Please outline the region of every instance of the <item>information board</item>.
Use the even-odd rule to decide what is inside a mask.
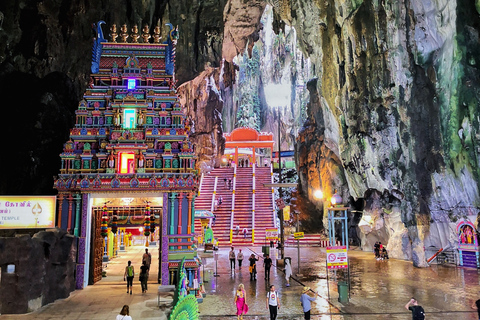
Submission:
[[[346,246],[333,246],[331,247],[327,247],[326,253],[327,261],[327,268],[330,269],[335,269],[348,268],[348,262],[347,251]]]
[[[2,196],[0,199],[0,229],[15,229],[38,228],[52,228],[55,226],[56,196]]]
[[[278,238],[278,229],[265,229],[266,235],[266,239],[269,240],[277,240]]]

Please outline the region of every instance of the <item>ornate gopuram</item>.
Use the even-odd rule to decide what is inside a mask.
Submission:
[[[111,26],[110,41],[104,39],[100,21],[96,26],[97,37],[94,41],[90,82],[78,106],[75,124],[61,154],[61,172],[55,179],[54,186],[58,191],[57,226],[78,236],[78,251],[76,277],[77,289],[102,279],[102,263],[106,250],[107,234],[127,231],[130,225],[136,223],[137,241],[149,240],[150,223],[154,224],[152,232],[157,229],[155,241],[159,248],[159,284],[174,284],[179,264],[185,257],[185,267],[190,286],[201,282],[199,268],[200,264],[193,241],[194,225],[194,203],[199,184],[193,145],[189,140],[189,127],[176,93],[175,66],[175,49],[178,30],[168,23],[169,32],[166,41],[161,42],[160,27],[155,27],[152,35],[148,26],[144,26],[141,33],[136,25],[129,31],[125,24],[118,31],[115,25]],[[138,233],[138,225],[146,228]],[[114,237],[123,240],[128,237]]]

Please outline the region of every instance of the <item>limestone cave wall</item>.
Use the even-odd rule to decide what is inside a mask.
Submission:
[[[0,237],[0,263],[1,271],[0,314],[20,314],[34,311],[47,304],[61,298],[66,298],[75,288],[76,246],[75,238],[64,231],[56,229],[38,232],[32,236],[27,234],[10,237]],[[14,265],[16,270],[12,273],[7,273],[7,265]]]
[[[236,99],[239,88],[239,55],[252,55],[255,44],[263,46],[260,87],[269,82],[291,81],[293,92],[303,86],[305,91],[292,95],[292,104],[282,115],[282,149],[295,147],[300,196],[322,209],[324,203],[313,198],[313,189],[322,188],[327,199],[336,188],[352,209],[352,221],[359,220],[358,233],[362,247],[367,250],[378,240],[387,243],[393,257],[411,259],[418,266],[425,265],[423,246],[455,247],[454,225],[460,219],[477,220],[479,201],[478,182],[479,104],[479,17],[475,2],[464,0],[388,0],[262,1],[258,0],[154,1],[148,2],[135,0],[63,1],[8,0],[0,2],[0,86],[5,108],[4,138],[5,156],[0,157],[1,167],[15,170],[1,170],[0,192],[4,194],[51,193],[51,176],[58,172],[60,151],[73,121],[73,112],[87,83],[91,59],[92,23],[103,19],[107,24],[150,25],[170,23],[179,26],[181,35],[177,47],[177,77],[181,99],[192,126],[192,133],[203,168],[214,166],[223,149],[222,132],[234,129],[238,105]],[[269,44],[269,28],[289,39],[275,52]],[[275,132],[272,110],[262,109],[261,129]],[[266,105],[265,93],[259,90],[260,105]],[[263,15],[270,9],[272,20]],[[292,42],[295,47],[284,56]],[[270,66],[278,61],[279,69]]]

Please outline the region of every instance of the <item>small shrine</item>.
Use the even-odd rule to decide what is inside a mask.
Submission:
[[[131,243],[133,237],[143,238],[147,247],[149,240],[159,244],[159,268],[158,281],[162,284],[172,284],[176,282],[179,262],[184,259],[185,274],[189,284],[201,283],[199,269],[200,264],[193,241],[194,231],[194,203],[199,183],[194,146],[189,139],[189,124],[183,112],[176,91],[175,68],[175,48],[179,33],[171,24],[166,24],[170,28],[166,40],[162,43],[160,26],[155,27],[152,35],[147,24],[140,33],[136,25],[130,32],[125,24],[118,31],[116,25],[110,27],[110,42],[103,37],[103,20],[95,26],[97,35],[94,39],[90,81],[76,112],[75,125],[70,131],[70,137],[60,155],[61,163],[60,173],[54,182],[54,188],[58,190],[57,226],[78,236],[77,288],[83,288],[100,280],[102,276],[102,261]],[[113,247],[109,244],[113,237]]]
[[[459,263],[461,266],[473,268],[480,268],[479,257],[479,249],[477,235],[475,227],[472,222],[466,220],[458,222],[456,229],[458,237]]]

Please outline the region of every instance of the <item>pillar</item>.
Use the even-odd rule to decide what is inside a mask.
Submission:
[[[235,153],[234,158],[235,166],[238,166],[238,148],[239,147],[235,146]]]
[[[63,194],[59,194],[58,197],[57,202],[58,200],[57,218],[57,227],[61,229],[62,216],[63,210],[62,211],[63,204],[63,200],[64,196]]]
[[[188,205],[188,211],[187,230],[187,234],[192,234],[192,230],[194,230],[194,226],[192,214],[192,201],[193,197],[191,192],[187,195]]]
[[[176,193],[171,193],[169,199],[170,197],[170,229],[169,234],[171,235],[175,234],[175,229],[174,225],[175,219],[175,205]],[[170,240],[173,241],[173,240],[174,239]]]
[[[255,152],[255,147],[252,147],[252,167],[256,165]]]
[[[75,194],[74,198],[75,198],[76,203],[75,207],[76,211],[75,216],[75,220],[74,235],[77,237],[79,237],[80,233],[80,210],[81,198],[80,194]]]
[[[184,195],[181,192],[178,196],[178,219],[177,234],[182,234],[182,204]],[[178,238],[177,241],[178,242],[182,242],[182,238]],[[182,249],[182,247],[178,245],[178,249]]]
[[[72,220],[73,202],[74,200],[71,193],[70,195],[69,193],[68,198],[68,215],[67,228],[67,232],[70,233],[71,233],[72,229]]]

